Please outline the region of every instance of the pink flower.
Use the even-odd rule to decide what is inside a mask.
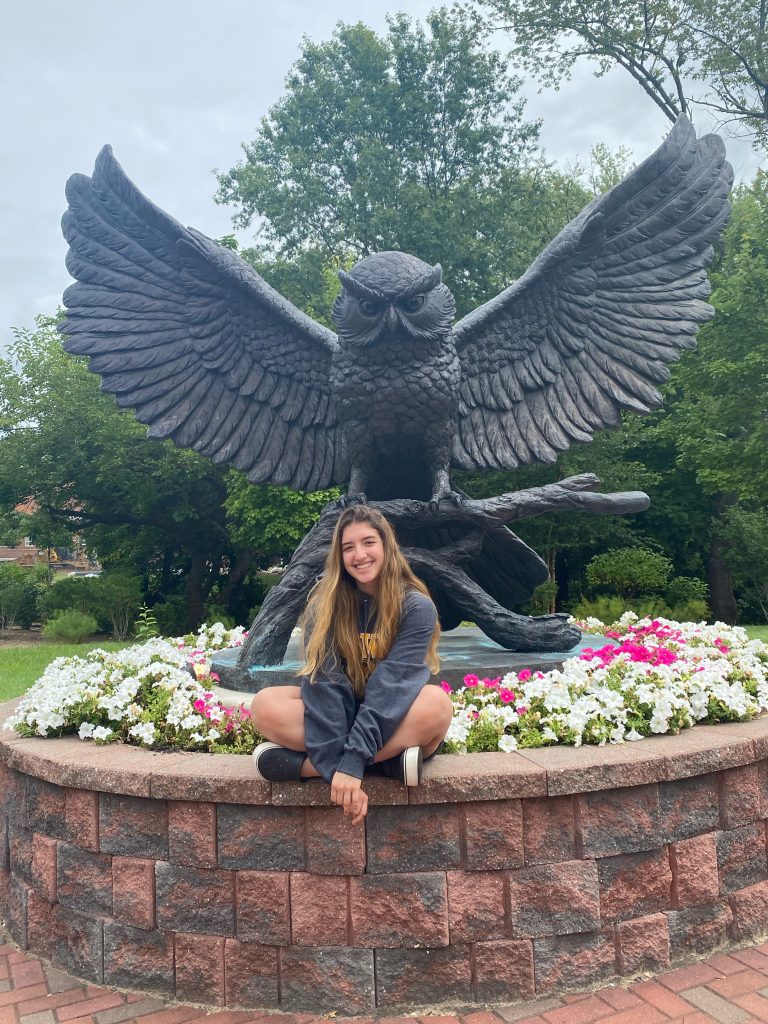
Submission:
[[[477,711],[473,712],[472,713],[472,718],[476,720],[479,718],[479,712],[475,712]]]
[[[449,694],[452,693],[452,688],[447,681],[444,680],[440,682],[440,688],[445,692]]]
[[[196,711],[201,712],[205,710],[205,701],[201,698],[194,701],[193,706]]]
[[[464,677],[463,681],[466,687],[475,687],[479,685],[480,681],[478,676],[474,674],[468,674]]]
[[[525,705],[520,705],[515,708],[517,709],[516,710],[517,714],[521,716],[527,713],[528,709]]]
[[[501,689],[499,693],[499,697],[503,704],[507,704],[511,703],[515,698],[514,692],[508,689]]]
[[[220,682],[220,676],[215,672],[211,672],[210,675],[210,679],[217,683]]]
[[[532,673],[530,669],[524,669],[518,673],[518,679],[523,682],[529,680],[531,677]]]

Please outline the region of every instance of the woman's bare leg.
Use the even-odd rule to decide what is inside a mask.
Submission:
[[[426,757],[432,754],[437,748],[447,732],[453,715],[453,704],[448,694],[435,685],[426,685],[421,690],[393,735],[374,757],[376,763],[399,754],[408,747],[421,746]]]
[[[304,721],[304,707],[299,686],[274,686],[262,690],[254,696],[251,706],[251,714],[256,727],[267,739],[291,750],[305,752]],[[307,756],[301,768],[301,776],[307,778],[320,777],[318,773]]]

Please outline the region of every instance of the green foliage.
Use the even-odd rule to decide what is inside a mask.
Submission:
[[[599,594],[590,599],[581,599],[571,610],[572,615],[579,619],[596,618],[605,623],[615,623],[626,611],[633,611],[641,617],[648,616],[653,617],[662,616],[666,618],[677,618],[669,604],[661,596],[624,597],[616,595]],[[694,621],[707,616],[698,616]]]
[[[96,577],[69,577],[56,583],[40,598],[40,610],[44,621],[54,617],[62,610],[75,610],[95,617],[101,630],[110,630],[115,639],[126,640],[141,605],[141,595],[140,578],[126,573],[112,572]]]
[[[0,564],[0,629],[8,629],[16,624],[28,629],[35,620],[37,612],[38,586],[34,574],[30,569],[10,563]]]
[[[137,643],[142,643],[160,635],[157,619],[153,611],[143,604],[138,614],[136,621],[135,639]]]
[[[593,589],[604,587],[618,591],[631,597],[643,593],[662,592],[666,587],[672,567],[671,561],[660,553],[640,548],[623,548],[612,550],[594,557],[588,565],[586,574],[589,587]]]
[[[76,532],[110,572],[117,570],[140,575],[144,599],[150,605],[160,597],[182,596],[187,604],[183,628],[202,620],[204,604],[212,588],[219,585],[230,567],[255,557],[238,545],[228,531],[224,501],[227,491],[224,471],[193,452],[178,450],[169,442],[147,441],[145,428],[129,412],[118,409],[113,398],[100,390],[98,376],[88,371],[87,361],[64,353],[53,319],[40,317],[35,331],[18,331],[7,360],[0,360],[0,418],[6,428],[0,438],[0,508],[12,509],[17,502],[33,497],[38,510],[25,524],[37,543],[69,546]],[[242,575],[225,599],[239,595],[250,601]],[[121,635],[125,628],[125,610],[113,625]],[[251,534],[250,540],[257,553],[260,539]]]
[[[44,622],[52,618],[63,610],[76,610],[86,614],[92,615],[98,619],[100,610],[98,578],[91,577],[73,576],[58,580],[40,597],[39,606],[40,614]]]
[[[154,605],[152,610],[158,624],[159,636],[178,636],[184,634],[188,626],[187,609],[187,601],[182,595],[171,595],[164,600]]]
[[[680,605],[686,602],[699,601],[706,603],[708,592],[708,587],[705,581],[691,577],[677,576],[670,580],[666,588],[665,595],[669,603],[674,606]]]
[[[761,171],[752,186],[736,191],[731,222],[724,233],[724,252],[712,276],[717,317],[700,332],[698,350],[685,358],[673,376],[674,400],[664,424],[664,432],[675,441],[680,463],[694,471],[698,482],[706,494],[731,493],[742,501],[768,502],[768,421],[763,413],[768,406],[768,177]]]
[[[110,573],[103,575],[96,580],[98,593],[104,613],[110,621],[113,637],[118,640],[126,639],[130,633],[141,604],[141,587],[139,578],[126,573]]]
[[[236,621],[232,617],[228,615],[225,609],[220,605],[212,602],[205,605],[205,622],[221,622],[226,628],[231,629],[237,625]]]
[[[395,249],[410,252],[430,262],[440,261],[461,315],[520,275],[545,243],[581,208],[587,194],[572,178],[558,174],[532,154],[540,126],[524,120],[519,79],[504,72],[505,58],[488,45],[489,33],[460,10],[439,9],[428,16],[423,26],[400,14],[389,19],[387,33],[380,36],[362,24],[339,25],[331,40],[319,44],[305,39],[301,55],[287,79],[287,92],[262,121],[255,139],[245,146],[246,159],[221,177],[217,201],[237,207],[235,222],[243,228],[259,218],[266,243],[250,255],[260,272],[294,298],[297,280],[289,269],[296,262],[309,272],[301,305],[327,317],[331,300],[325,269],[378,250]]]
[[[725,120],[738,122],[740,133],[753,135],[756,145],[764,145],[768,124],[768,93],[765,70],[765,12],[763,6],[747,0],[653,0],[639,5],[631,0],[602,0],[584,5],[575,0],[473,0],[481,22],[507,27],[513,35],[512,60],[546,85],[557,88],[583,57],[591,61],[600,77],[616,66],[625,69],[671,121],[697,107],[710,108]]]
[[[96,633],[98,626],[97,620],[91,615],[86,614],[73,608],[59,611],[43,626],[42,633],[46,640],[70,643],[80,643],[88,637]]]
[[[723,514],[719,527],[719,532],[726,545],[725,556],[728,565],[741,592],[745,611],[756,619],[760,617],[768,621],[768,511],[763,507],[753,509],[735,506],[730,508]]]
[[[537,615],[544,615],[553,611],[557,594],[557,582],[551,579],[546,581],[537,587],[530,599],[520,610],[522,614]]]
[[[288,559],[303,537],[318,519],[322,510],[329,502],[337,499],[340,493],[337,489],[308,493],[270,485],[251,485],[244,474],[232,469],[227,476],[228,492],[224,503],[228,518],[229,530],[236,542],[244,547],[259,547],[262,566],[275,560]]]

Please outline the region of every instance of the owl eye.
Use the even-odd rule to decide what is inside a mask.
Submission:
[[[425,294],[418,294],[405,298],[402,302],[402,306],[405,311],[409,313],[414,313],[419,311],[424,305],[426,298]]]
[[[363,316],[369,318],[375,317],[380,311],[379,304],[372,300],[368,299],[360,299],[358,305],[359,305],[359,309]]]

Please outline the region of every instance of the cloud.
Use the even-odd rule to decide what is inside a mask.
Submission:
[[[381,31],[387,9],[401,9],[420,19],[435,5],[433,0],[368,0],[363,9],[356,0],[283,0],[278,4],[255,3],[251,0],[163,0],[131,0],[131,4],[95,3],[91,0],[37,0],[6,7],[0,44],[0,89],[14,101],[6,106],[0,149],[0,230],[4,246],[0,262],[0,350],[9,338],[11,326],[31,326],[36,313],[52,313],[70,280],[64,265],[65,246],[59,228],[65,179],[75,171],[89,173],[100,147],[109,141],[128,174],[153,201],[183,222],[216,238],[231,231],[231,212],[214,204],[214,168],[228,169],[241,157],[240,143],[253,137],[260,119],[281,94],[286,74],[299,53],[302,34],[318,40],[329,38],[337,21],[365,21]],[[535,86],[528,86],[529,115],[544,117],[542,140],[549,157],[561,163],[587,160],[593,144],[629,145],[640,160],[659,144],[669,125],[628,77],[616,72],[598,81],[584,65],[560,91],[537,94]],[[743,177],[751,177],[755,163],[743,142],[735,162]]]

